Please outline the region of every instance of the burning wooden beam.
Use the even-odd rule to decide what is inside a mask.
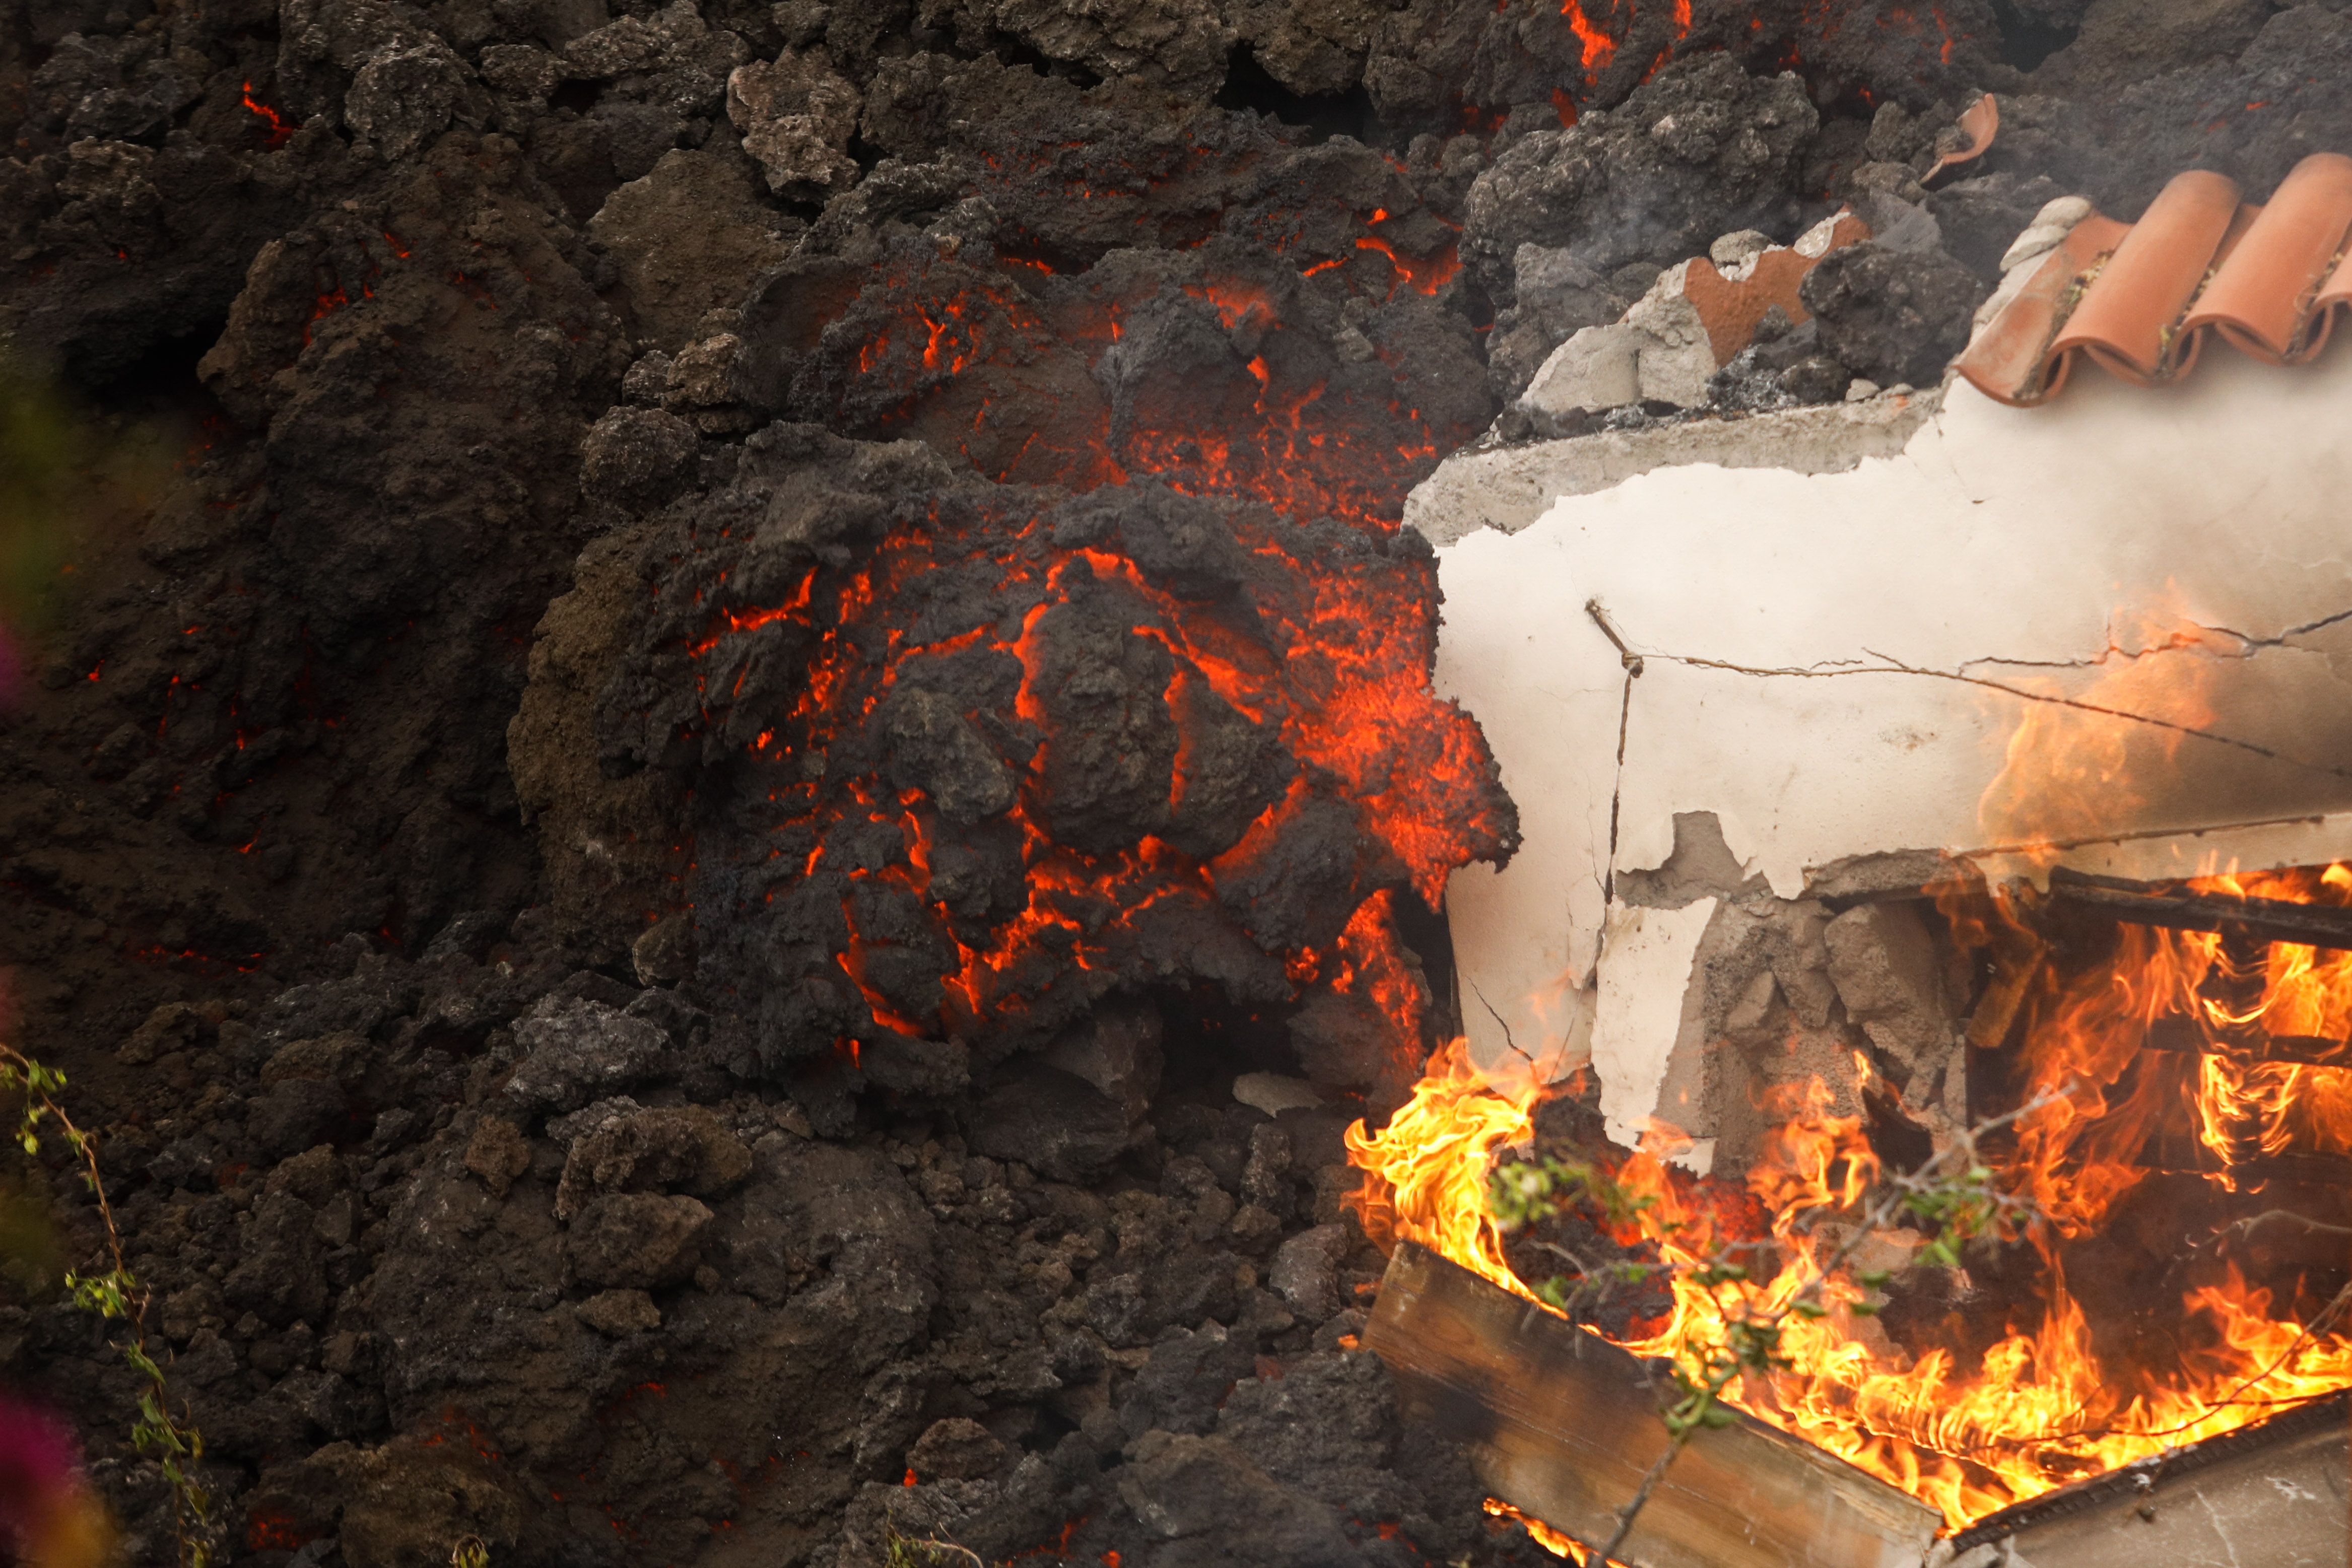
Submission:
[[[2158,891],[2157,885],[2076,873],[2057,866],[2049,873],[2052,897],[2095,910],[2124,922],[2186,930],[2242,933],[2258,942],[2288,942],[2336,950],[2352,950],[2352,908],[2172,889]]]
[[[1406,1411],[1468,1445],[1480,1479],[1496,1496],[1582,1542],[1609,1540],[1621,1509],[1669,1441],[1643,1367],[1629,1354],[1411,1242],[1398,1244],[1363,1339],[1396,1375]],[[1942,1521],[1936,1511],[1812,1446],[1743,1416],[1734,1426],[1699,1436],[1676,1460],[1640,1516],[1622,1557],[1644,1568],[1916,1568]]]
[[[1943,1540],[1937,1512],[1820,1449],[1750,1418],[1700,1437],[1679,1457],[1643,1512],[1620,1560],[1646,1568],[2134,1568],[2147,1563],[2275,1568],[2343,1568],[2347,1501],[2346,1399],[2341,1396],[2301,1406],[2269,1420],[2097,1476],[1990,1516]],[[1582,1542],[1602,1542],[1668,1440],[1651,1384],[1635,1357],[1419,1246],[1398,1244],[1364,1338],[1396,1376],[1405,1414],[1467,1445],[1479,1479],[1499,1499]]]
[[[2174,1015],[2154,1020],[2142,1041],[2147,1049],[2179,1053],[2220,1054],[2233,1052],[2262,1060],[2336,1068],[2352,1067],[2352,1042],[2326,1037],[2272,1034],[2258,1029],[2215,1032],[2190,1016]]]

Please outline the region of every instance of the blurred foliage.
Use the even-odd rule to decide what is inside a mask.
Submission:
[[[77,418],[65,399],[46,382],[0,357],[0,626],[20,634],[37,628],[47,610],[50,588],[66,560],[71,520],[83,504],[99,446],[87,423]]]
[[[53,622],[78,552],[113,519],[128,520],[150,507],[172,476],[173,452],[189,444],[172,417],[100,415],[79,404],[48,378],[11,357],[0,341],[0,699],[22,665],[27,643]]]
[[[50,1218],[49,1207],[36,1191],[0,1180],[0,1300],[20,1302],[45,1301],[59,1291],[68,1269],[64,1250]]]

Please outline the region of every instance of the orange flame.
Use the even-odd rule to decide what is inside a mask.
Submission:
[[[2157,1169],[2227,1195],[2261,1186],[2263,1161],[2284,1154],[2352,1154],[2352,1070],[2271,1059],[2276,1041],[2303,1036],[2301,1054],[2352,1035],[2352,955],[2285,943],[2235,948],[2220,935],[2124,924],[2098,959],[2052,956],[2034,921],[2035,895],[2024,891],[1947,894],[1937,908],[1961,949],[2033,956],[2002,1070],[2026,1114],[1979,1151],[2003,1189],[2031,1199],[2049,1222],[2028,1232],[2040,1271],[1999,1338],[1973,1358],[1933,1343],[1915,1353],[1851,1307],[1871,1293],[1846,1277],[1827,1281],[1822,1318],[1783,1321],[1784,1369],[1736,1381],[1726,1393],[1738,1406],[1881,1478],[1939,1511],[1953,1529],[2070,1482],[2252,1424],[2288,1406],[2352,1386],[2352,1339],[2313,1304],[2285,1301],[2218,1260],[2197,1266],[2157,1352],[2095,1329],[2064,1278],[2063,1244],[2097,1231]],[[1668,1266],[1673,1306],[1622,1342],[1637,1355],[1677,1357],[1694,1370],[1733,1315],[1773,1313],[1819,1277],[1880,1173],[1859,1117],[1833,1113],[1855,1099],[1815,1080],[1763,1106],[1779,1123],[1739,1184],[1672,1172],[1648,1153],[1621,1155],[1615,1179],[1654,1201],[1616,1239],[1650,1248]],[[2055,859],[2060,844],[2114,832],[2115,814],[2182,786],[2176,764],[2188,727],[2211,721],[2210,681],[2229,651],[2200,632],[2153,622],[2132,653],[2057,702],[2030,704],[2009,740],[2006,768],[1980,808],[1986,823]],[[1458,1040],[1437,1054],[1408,1105],[1379,1134],[1351,1129],[1347,1146],[1366,1177],[1357,1206],[1374,1239],[1409,1238],[1530,1301],[1485,1206],[1490,1170],[1509,1146],[1529,1138],[1541,1090],[1482,1082]],[[2204,875],[2185,883],[2199,894],[2352,906],[2352,867]],[[1691,1275],[1729,1244],[1769,1240],[1773,1260],[1743,1281],[1704,1288]],[[1874,1241],[1895,1269],[1923,1238],[1898,1230]],[[2160,1023],[2173,1050],[2147,1048]]]
[[[1999,1341],[1970,1371],[1939,1348],[1913,1360],[1843,1308],[1867,1293],[1842,1278],[1826,1286],[1827,1317],[1786,1319],[1781,1345],[1791,1365],[1768,1379],[1744,1378],[1728,1391],[1737,1406],[1876,1475],[1940,1511],[1953,1528],[2066,1483],[2251,1423],[2285,1405],[2352,1385],[2352,1343],[2333,1333],[2305,1339],[2301,1322],[2269,1316],[2270,1297],[2236,1276],[2191,1291],[2183,1301],[2182,1364],[2170,1370],[2112,1367],[2101,1357],[2053,1260],[2042,1322]],[[1537,1092],[1483,1085],[1457,1041],[1440,1054],[1408,1105],[1379,1134],[1349,1130],[1350,1158],[1368,1174],[1356,1205],[1375,1239],[1412,1239],[1520,1296],[1535,1299],[1504,1258],[1500,1235],[1485,1208],[1486,1176],[1501,1151],[1529,1134]],[[1793,1220],[1858,1198],[1875,1170],[1857,1119],[1802,1112],[1777,1130],[1746,1185],[1768,1207],[1785,1262],[1770,1276],[1708,1290],[1673,1273],[1674,1307],[1657,1331],[1624,1343],[1636,1355],[1675,1355],[1696,1367],[1695,1348],[1718,1342],[1728,1315],[1781,1309],[1814,1277],[1813,1252],[1835,1245],[1833,1226],[1797,1235]],[[1739,1237],[1705,1200],[1708,1187],[1636,1153],[1615,1172],[1620,1182],[1657,1200],[1637,1221],[1637,1235],[1676,1269],[1692,1269]]]
[[[1551,1527],[1544,1521],[1497,1499],[1489,1497],[1481,1504],[1485,1512],[1493,1518],[1520,1524],[1538,1545],[1580,1568],[1589,1568],[1596,1557],[1594,1551]],[[1607,1568],[1623,1568],[1617,1559],[1606,1559]]]

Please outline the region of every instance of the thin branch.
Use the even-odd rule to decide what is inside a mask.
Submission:
[[[2043,1092],[2012,1111],[1962,1130],[1913,1173],[1879,1176],[1878,1192],[1838,1245],[1822,1259],[1807,1254],[1808,1278],[1776,1308],[1761,1313],[1724,1302],[1724,1339],[1707,1350],[1697,1379],[1671,1366],[1685,1396],[1664,1413],[1670,1434],[1666,1448],[1650,1467],[1633,1498],[1616,1514],[1616,1528],[1598,1555],[1603,1563],[1616,1558],[1673,1462],[1699,1429],[1732,1419],[1721,1407],[1726,1388],[1750,1371],[1767,1373],[1784,1363],[1779,1353],[1780,1335],[1790,1316],[1825,1316],[1822,1296],[1829,1281],[1844,1270],[1864,1245],[1886,1230],[1906,1209],[1940,1221],[1937,1246],[1948,1246],[1952,1233],[1965,1239],[1993,1229],[2007,1234],[2037,1216],[2030,1201],[1990,1186],[1977,1155],[1982,1136],[2019,1120],[2073,1092],[2077,1084]],[[1722,1246],[1698,1271],[1709,1290],[1747,1278],[1727,1260],[1755,1243]],[[1523,1213],[1559,1212],[1569,1202],[1549,1197],[1549,1174],[1530,1188],[1523,1184],[1517,1201]],[[1820,1218],[1822,1211],[1813,1211],[1799,1219]],[[1549,1249],[1573,1259],[1565,1249]]]
[[[205,1533],[209,1516],[209,1498],[190,1469],[204,1458],[201,1434],[171,1414],[164,1372],[147,1349],[145,1322],[152,1293],[128,1269],[121,1236],[100,1169],[100,1139],[79,1126],[53,1092],[65,1086],[65,1077],[11,1047],[0,1042],[0,1089],[17,1088],[25,1095],[15,1135],[27,1156],[38,1155],[40,1121],[54,1118],[60,1136],[81,1164],[83,1178],[94,1197],[111,1268],[97,1277],[68,1271],[64,1283],[76,1304],[103,1320],[126,1322],[130,1337],[117,1345],[128,1364],[147,1381],[131,1432],[134,1449],[157,1464],[171,1490],[179,1561],[187,1568],[207,1568],[212,1552]]]
[[[2292,1210],[2275,1208],[2227,1226],[2221,1234],[2233,1232],[2248,1235],[2267,1222],[2277,1220],[2297,1222],[2308,1230],[2324,1234],[2352,1237],[2352,1228],[2324,1223]]]

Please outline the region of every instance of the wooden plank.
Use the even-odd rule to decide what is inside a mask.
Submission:
[[[1498,1498],[1589,1544],[1606,1542],[1621,1508],[1668,1442],[1654,1394],[1633,1356],[1417,1246],[1401,1242],[1392,1257],[1363,1341],[1396,1375],[1407,1411],[1468,1446],[1481,1481]],[[1917,1568],[1941,1521],[1936,1511],[1811,1446],[1745,1416],[1731,1427],[1701,1433],[1675,1462],[1641,1516],[1621,1559],[1640,1568]]]
[[[1949,1568],[1984,1568],[2005,1562],[2054,1568],[2347,1568],[2347,1520],[2352,1517],[2352,1496],[2347,1496],[2346,1402],[2339,1395],[2265,1423],[2126,1467],[1992,1515],[1953,1540]]]
[[[2256,1059],[2336,1068],[2352,1067],[2352,1041],[2319,1037],[2271,1034],[2258,1030],[2238,1030],[2218,1040],[2192,1018],[2177,1014],[2154,1020],[2142,1041],[2147,1049],[2175,1052],[2220,1054],[2226,1047]]]
[[[2146,884],[2071,872],[2062,866],[2050,872],[2049,890],[2053,898],[2096,910],[2122,922],[2188,930],[2236,932],[2263,942],[2284,942],[2337,950],[2352,950],[2352,908],[2205,893],[2153,890]]]

